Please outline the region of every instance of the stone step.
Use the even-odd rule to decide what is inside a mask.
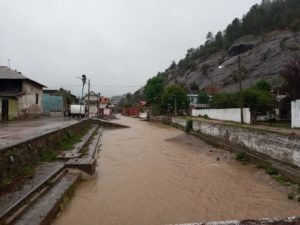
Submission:
[[[69,168],[73,168],[78,169],[88,174],[93,175],[95,173],[96,165],[96,160],[93,158],[77,158],[75,159],[71,159],[66,163],[66,167]]]
[[[74,192],[74,187],[80,180],[80,173],[66,173],[43,195],[40,197],[33,203],[28,207],[24,214],[19,217],[13,224],[18,225],[50,225],[53,221],[55,217],[60,210],[63,205],[63,202],[72,195],[73,190]]]
[[[0,196],[0,224],[6,224],[5,220],[6,221],[11,219],[15,213],[21,209],[25,202],[29,201],[32,198],[46,187],[50,185],[51,182],[48,182],[58,177],[62,173],[64,166],[64,162],[50,162],[48,163],[44,163],[36,167],[34,177],[31,179],[27,179],[24,183],[20,189],[4,194]]]
[[[96,162],[95,156],[100,146],[100,140],[103,132],[103,128],[101,127],[99,131],[93,138],[93,139],[87,148],[87,151],[80,157],[68,160],[65,165],[68,168],[75,168],[87,173],[91,175],[95,174]]]
[[[93,125],[92,127],[81,140],[79,143],[75,144],[74,148],[72,150],[68,151],[64,151],[59,154],[58,154],[57,158],[60,159],[67,159],[65,160],[81,157],[82,153],[81,152],[84,147],[88,142],[91,138],[97,128],[97,125]]]
[[[94,137],[93,139],[87,148],[88,148],[87,152],[82,155],[82,158],[95,158],[96,153],[100,146],[100,141],[103,131],[103,127],[101,127],[98,132]]]

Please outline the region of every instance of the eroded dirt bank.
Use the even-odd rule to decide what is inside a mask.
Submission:
[[[249,218],[300,216],[300,203],[288,200],[287,195],[269,183],[268,179],[262,175],[262,171],[250,166],[244,166],[235,161],[231,153],[214,148],[191,136],[185,134],[181,131],[167,126],[140,121],[136,119],[121,117],[121,122],[130,126],[132,128],[116,130],[108,130],[104,132],[102,151],[98,160],[97,175],[96,179],[86,181],[80,184],[73,199],[65,210],[53,224],[58,225],[68,224],[77,225],[114,225],[118,224],[127,225],[169,224]]]

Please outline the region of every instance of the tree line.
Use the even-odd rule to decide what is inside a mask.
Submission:
[[[171,64],[162,74],[165,75],[169,72],[175,70],[181,73],[194,68],[196,64],[195,61],[200,58],[205,58],[217,52],[224,50],[228,50],[231,45],[238,39],[247,35],[253,35],[258,36],[275,30],[288,29],[295,31],[300,31],[300,0],[262,0],[261,4],[256,4],[252,6],[248,13],[245,14],[242,19],[236,18],[228,25],[224,31],[218,31],[215,35],[211,32],[208,32],[205,43],[196,48],[190,48],[183,59],[179,60],[178,65],[174,60]]]

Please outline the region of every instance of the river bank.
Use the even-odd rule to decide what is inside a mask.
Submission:
[[[121,117],[119,122],[131,127],[126,129],[104,131],[102,143],[102,151],[99,156],[96,179],[90,179],[80,184],[70,204],[54,223],[55,225],[70,224],[78,225],[85,224],[95,225],[108,224],[130,224],[134,225],[190,223],[200,221],[232,220],[233,219],[300,216],[300,204],[295,201],[288,200],[286,195],[279,185],[268,181],[268,176],[254,166],[245,166],[235,161],[232,153],[208,145],[199,139],[174,128],[160,124],[141,121],[131,118]]]

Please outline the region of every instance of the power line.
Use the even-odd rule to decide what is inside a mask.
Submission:
[[[95,84],[97,85],[92,84],[91,86],[94,87],[110,88],[119,88],[128,87],[137,88],[145,86],[143,85],[99,85]],[[74,87],[81,87],[81,85],[61,85],[58,87],[69,87],[67,88]],[[56,88],[59,86],[51,86],[53,87],[48,87],[51,88]]]

